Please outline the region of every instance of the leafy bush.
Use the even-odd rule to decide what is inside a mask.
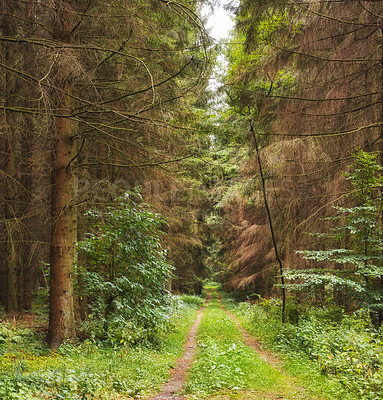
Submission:
[[[171,303],[171,296],[165,287],[171,276],[172,268],[166,257],[166,252],[161,245],[161,229],[166,223],[159,215],[149,211],[147,205],[136,202],[141,200],[140,194],[136,191],[127,193],[125,197],[116,199],[115,203],[102,210],[90,210],[86,214],[93,225],[93,232],[87,234],[86,239],[78,244],[80,264],[77,269],[78,273],[79,290],[90,299],[91,314],[83,327],[83,331],[93,336],[113,341],[126,341],[134,343],[140,340],[151,341],[167,322]]]

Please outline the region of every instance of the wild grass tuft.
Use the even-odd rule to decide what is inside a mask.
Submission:
[[[202,307],[205,303],[205,300],[202,298],[198,296],[188,295],[182,295],[180,298],[181,301],[189,306],[193,308],[198,308]]]

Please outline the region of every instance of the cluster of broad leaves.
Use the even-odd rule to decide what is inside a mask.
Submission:
[[[137,191],[130,192],[102,210],[89,210],[87,215],[93,226],[92,232],[87,234],[86,239],[78,244],[79,254],[78,285],[82,295],[86,295],[91,312],[83,327],[87,334],[99,338],[131,343],[153,339],[167,321],[172,298],[166,287],[172,273],[172,265],[167,259],[166,252],[161,245],[161,229],[167,225],[161,216],[148,210]]]

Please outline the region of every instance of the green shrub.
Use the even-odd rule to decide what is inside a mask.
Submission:
[[[128,192],[125,197],[116,199],[115,203],[102,210],[90,210],[86,214],[93,225],[93,232],[87,234],[86,239],[78,244],[81,262],[77,269],[78,286],[81,290],[81,294],[87,294],[90,301],[91,316],[82,328],[83,333],[114,342],[127,340],[132,343],[142,340],[147,341],[154,339],[168,321],[172,297],[165,287],[171,276],[173,266],[168,262],[166,252],[161,245],[161,229],[166,223],[159,215],[149,211],[147,205],[137,202],[141,200],[139,192]]]
[[[343,400],[346,397],[370,400],[383,398],[383,338],[382,334],[373,329],[367,312],[361,312],[351,315],[347,315],[338,307],[325,308],[299,309],[299,319],[293,323],[281,324],[279,316],[279,306],[271,301],[261,301],[257,304],[241,303],[237,311],[244,319],[246,327],[271,347],[284,353],[292,359],[301,357],[312,362],[317,371],[334,380],[341,388],[335,397]]]

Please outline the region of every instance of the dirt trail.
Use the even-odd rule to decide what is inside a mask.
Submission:
[[[260,397],[254,392],[243,393],[243,398],[239,393],[235,397],[231,397],[228,392],[223,397],[219,396],[212,396],[211,399],[223,400],[230,399],[264,399],[275,400],[279,399],[314,400],[298,382],[296,378],[291,376],[287,376],[283,371],[282,362],[274,355],[270,352],[262,348],[258,341],[247,332],[241,325],[235,315],[226,309],[222,304],[220,293],[218,291],[218,299],[220,307],[228,314],[242,334],[245,344],[254,349],[259,355],[262,360],[271,365],[285,376],[289,383],[289,387],[281,391],[277,390],[264,393]],[[196,319],[189,331],[186,342],[184,346],[184,353],[176,362],[174,367],[171,371],[171,377],[169,381],[163,385],[159,393],[145,400],[187,400],[187,397],[179,395],[186,381],[188,371],[194,360],[197,348],[197,331],[205,309],[211,300],[212,294],[208,293],[205,305],[198,311]]]
[[[277,369],[280,370],[282,369],[282,362],[275,355],[268,351],[262,348],[259,342],[246,331],[239,322],[235,315],[228,310],[222,305],[222,300],[221,295],[218,291],[218,301],[220,306],[230,317],[234,322],[237,328],[241,333],[243,337],[245,344],[254,349],[262,360],[270,364]]]
[[[184,347],[184,352],[181,358],[177,360],[174,367],[171,371],[171,377],[169,381],[165,383],[158,394],[147,399],[148,400],[182,400],[187,398],[181,396],[177,396],[177,393],[180,392],[186,380],[188,370],[193,362],[197,347],[197,333],[200,322],[202,318],[203,312],[211,300],[211,293],[209,292],[204,306],[198,311],[196,319],[189,331]]]
[[[278,358],[272,353],[262,348],[260,344],[257,339],[251,336],[242,326],[235,315],[224,307],[222,304],[222,298],[220,293],[218,291],[218,299],[219,305],[227,314],[231,318],[242,335],[244,343],[255,350],[261,359],[265,362],[273,366],[277,370],[281,372],[285,375],[283,371],[282,361]],[[296,378],[292,376],[287,376],[290,383],[294,389],[294,393],[292,398],[297,399],[314,399],[306,391],[298,382]],[[268,398],[282,399],[286,399],[291,397],[284,397],[287,395],[277,394],[276,397],[271,396]]]

